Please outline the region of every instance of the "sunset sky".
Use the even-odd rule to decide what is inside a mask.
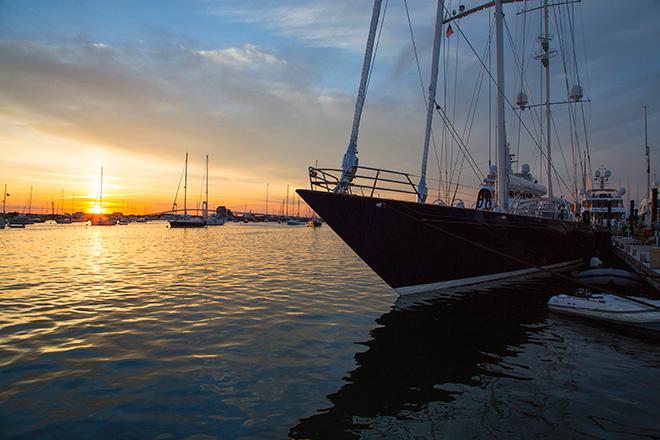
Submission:
[[[172,204],[186,152],[191,154],[189,204],[195,207],[201,190],[204,155],[209,153],[211,206],[224,204],[235,210],[263,210],[268,182],[272,205],[284,199],[287,183],[293,188],[308,186],[307,167],[318,161],[321,166],[338,167],[347,144],[372,3],[366,0],[252,1],[184,1],[0,0],[0,184],[8,183],[8,208],[22,210],[31,185],[34,189],[33,211],[59,206],[62,188],[65,196],[64,210],[70,211],[72,194],[76,195],[75,210],[88,210],[97,194],[100,166],[104,166],[106,211],[132,209],[143,213],[168,209]],[[613,170],[613,185],[627,186],[631,195],[645,184],[642,105],[649,104],[649,143],[652,153],[652,173],[660,169],[660,1],[585,0],[576,7],[576,47],[587,104],[587,122],[593,167],[604,164]],[[388,8],[360,133],[359,145],[361,164],[418,173],[423,137],[424,105],[402,0],[391,0]],[[450,59],[458,57],[456,96],[456,126],[462,127],[478,70],[475,58],[457,32],[447,40]],[[425,83],[428,79],[435,1],[408,0]],[[488,96],[482,95],[469,143],[470,151],[484,172],[488,162]],[[529,14],[524,52],[531,88],[539,92],[540,64],[532,59],[539,22],[538,16]],[[484,11],[458,23],[480,54],[485,49],[490,15]],[[505,14],[514,41],[522,40],[522,16],[515,15],[521,5],[506,5]],[[566,97],[560,58],[554,58],[552,76],[557,101]],[[512,101],[518,90],[513,55],[509,53],[506,92]],[[537,169],[538,154],[531,144],[520,148],[520,159]],[[466,202],[479,181],[466,170],[463,179]],[[554,110],[559,133],[566,132],[565,111],[558,107]],[[566,157],[570,159],[570,139],[559,137]],[[437,166],[432,152],[430,174],[437,178]],[[433,131],[440,133],[441,122],[436,120]],[[452,76],[449,88],[452,95],[456,81]],[[569,180],[563,161],[559,170]],[[481,2],[465,0],[467,8]],[[508,132],[513,147],[515,129]]]

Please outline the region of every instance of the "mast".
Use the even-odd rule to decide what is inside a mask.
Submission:
[[[206,184],[205,193],[204,212],[204,219],[208,218],[208,182],[209,178],[208,169],[208,153],[206,156],[206,167],[205,171],[206,175]]]
[[[420,179],[418,186],[418,202],[424,203],[427,195],[426,176],[429,145],[431,133],[433,114],[436,105],[435,100],[438,71],[439,54],[442,37],[442,30],[444,10],[444,0],[437,0],[437,6],[434,41],[433,47],[430,84],[427,105],[426,127],[424,140]]]
[[[6,208],[7,190],[7,184],[4,185],[3,199],[3,203],[2,218],[3,222],[0,226],[4,227],[5,223],[4,223],[6,212]]]
[[[650,168],[650,149],[648,144],[647,129],[647,110],[648,106],[643,106],[644,110],[644,139],[645,151],[647,166],[646,173],[647,171],[647,201],[649,201],[651,191]]]
[[[62,187],[61,194],[61,207],[62,211],[61,214],[63,217],[64,213],[64,190]]]
[[[340,193],[347,192],[349,184],[353,180],[359,161],[357,155],[357,143],[360,121],[365,99],[367,84],[372,63],[374,42],[379,19],[382,0],[374,0],[371,22],[363,63],[361,79],[355,106],[355,110],[353,124],[350,138],[348,146],[342,162],[342,174],[339,182],[333,191]]]
[[[288,217],[288,213],[289,199],[289,186],[287,183],[286,201],[285,215]]]
[[[265,211],[265,215],[268,216],[268,203],[269,189],[269,185],[267,182],[266,195],[266,200]]]
[[[187,178],[188,158],[188,154],[187,152],[185,157],[184,174],[184,216],[187,216]]]
[[[504,212],[508,212],[508,194],[509,162],[508,147],[506,143],[504,103],[504,70],[503,47],[503,17],[502,0],[495,0],[495,7],[496,49],[496,78],[497,86],[496,103],[497,111],[496,115],[497,131],[497,150],[498,154],[497,159],[497,200],[500,211]]]
[[[550,54],[551,56],[549,45],[550,39],[548,25],[548,0],[544,0],[543,12],[544,16],[544,35],[541,40],[542,48],[544,52],[542,56],[542,63],[545,69],[546,117],[547,170],[548,187],[547,192],[549,198],[553,199],[552,172],[551,147],[551,120],[550,97],[550,70],[549,66]]]
[[[102,214],[102,206],[103,186],[103,166],[101,166],[101,171],[100,186],[99,205],[99,214]]]

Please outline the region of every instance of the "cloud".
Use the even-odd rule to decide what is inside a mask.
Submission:
[[[194,50],[195,53],[214,62],[238,67],[255,68],[265,65],[275,66],[279,65],[283,66],[287,64],[286,60],[279,58],[272,53],[263,50],[258,46],[247,43],[241,48],[231,47],[222,49],[208,50]]]

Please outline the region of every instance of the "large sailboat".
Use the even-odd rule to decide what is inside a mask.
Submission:
[[[170,228],[201,228],[206,226],[206,221],[198,217],[195,217],[188,215],[187,204],[187,181],[188,159],[188,154],[187,152],[185,157],[184,172],[184,214],[175,219],[169,221]],[[173,206],[176,207],[176,199]]]
[[[416,178],[408,173],[359,165],[357,154],[358,131],[373,59],[374,44],[381,12],[381,0],[375,0],[373,10],[350,138],[341,168],[309,168],[311,190],[298,189],[298,193],[360,258],[400,294],[411,294],[565,268],[578,264],[594,254],[598,239],[591,226],[568,217],[566,205],[550,191],[552,180],[549,174],[548,198],[538,199],[546,192],[531,176],[513,173],[505,129],[504,65],[503,54],[503,4],[510,0],[497,0],[469,10],[461,9],[459,14],[445,14],[444,0],[437,1],[430,84],[425,98],[427,110],[421,171],[418,183],[412,181]],[[474,208],[464,208],[463,204],[427,203],[426,171],[433,113],[442,110],[435,100],[440,46],[443,36],[443,23],[495,6],[496,65],[495,86],[496,93],[497,165],[490,169],[492,189],[485,180]],[[541,60],[547,71],[547,62],[550,58],[546,24],[545,39],[539,39],[546,54]],[[516,210],[533,200],[546,208],[541,210]],[[414,201],[378,197],[383,193],[404,196]],[[551,173],[550,143],[546,135],[548,170]],[[548,3],[544,0],[546,23]],[[549,111],[549,95],[545,101]]]

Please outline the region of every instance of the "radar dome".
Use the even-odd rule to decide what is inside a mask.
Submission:
[[[600,170],[596,170],[595,175],[596,178],[600,178],[601,175]]]
[[[621,187],[619,190],[620,195],[625,195],[626,193],[626,189],[625,187]]]
[[[605,177],[607,178],[611,176],[611,172],[610,170],[606,170],[604,176]]]
[[[516,105],[523,110],[527,107],[528,102],[528,98],[525,92],[521,91],[516,97]]]
[[[528,174],[530,172],[530,168],[529,164],[525,163],[522,166],[522,172],[526,174]]]

